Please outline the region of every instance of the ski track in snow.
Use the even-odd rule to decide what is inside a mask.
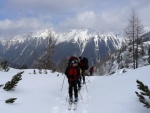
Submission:
[[[64,92],[64,96],[62,97],[57,97],[55,98],[56,104],[57,105],[54,105],[50,110],[49,108],[50,113],[74,113],[80,110],[81,113],[89,113],[86,111],[87,105],[88,107],[88,102],[91,98],[88,94],[88,92],[90,89],[92,83],[90,82],[94,81],[88,77],[87,79],[86,77],[86,84],[81,84],[83,85],[79,93],[78,94],[78,100],[79,98],[77,105],[77,109],[75,110],[73,110],[74,106],[74,104],[72,105],[71,110],[68,110],[68,99],[69,97],[67,91],[68,93],[68,88],[64,88],[62,92],[63,94]],[[82,106],[82,112],[80,109]],[[66,86],[68,87],[68,83]]]
[[[68,82],[66,78],[65,79],[62,91],[61,90],[62,82],[63,84],[64,75],[56,72],[57,73],[51,73],[51,71],[48,71],[48,74],[38,74],[38,70],[36,70],[37,74],[33,74],[33,69],[28,69],[23,73],[22,80],[18,83],[16,88],[12,91],[6,91],[0,86],[0,113],[111,113],[109,112],[118,113],[149,113],[149,109],[147,109],[139,102],[138,98],[135,93],[135,90],[139,92],[136,81],[137,79],[143,82],[145,85],[150,86],[150,81],[149,83],[150,77],[150,66],[146,66],[133,70],[129,70],[128,72],[111,76],[100,76],[86,77],[86,85],[83,85],[80,93],[78,97],[79,99],[76,111],[72,109],[68,111],[68,103],[66,100],[68,93]],[[15,76],[17,72],[24,71],[22,70],[10,69],[9,72],[0,72],[0,85],[4,84],[11,79],[14,74]],[[12,104],[5,104],[5,100],[13,97],[18,99]],[[57,75],[59,74],[59,78]],[[82,95],[82,100],[81,98]]]

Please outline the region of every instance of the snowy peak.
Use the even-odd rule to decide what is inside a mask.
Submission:
[[[95,31],[91,29],[82,29],[78,30],[74,29],[69,31],[70,32],[64,33],[56,33],[54,30],[50,29],[46,29],[42,30],[34,32],[28,33],[29,34],[15,36],[13,39],[9,40],[9,41],[13,43],[17,42],[21,43],[32,38],[36,38],[38,39],[42,38],[44,39],[50,36],[55,37],[53,38],[57,39],[57,44],[65,41],[69,42],[72,41],[73,43],[78,42],[78,41],[88,43],[86,42],[90,40],[90,39],[98,36],[99,37],[103,40],[105,40],[105,43],[108,39],[112,38],[112,40],[117,38],[115,36],[113,33],[101,34],[100,33],[100,32]],[[8,40],[1,40],[4,42],[8,42]]]
[[[33,56],[35,56],[35,53],[38,58],[39,57],[44,54],[44,48],[48,47],[47,46],[47,37],[53,36],[52,37],[57,40],[54,55],[55,61],[58,62],[64,57],[68,57],[72,55],[81,56],[86,56],[91,59],[93,59],[95,63],[98,61],[108,53],[114,52],[116,49],[120,48],[121,42],[121,40],[117,38],[114,34],[110,33],[102,34],[99,32],[95,31],[91,29],[71,30],[69,32],[65,33],[56,33],[55,31],[46,29],[42,31],[33,32],[25,35],[19,36],[17,36],[10,40],[6,40],[0,41],[0,56],[1,56],[14,63],[17,62],[19,66],[23,63],[27,64],[30,67],[32,64],[34,59]]]

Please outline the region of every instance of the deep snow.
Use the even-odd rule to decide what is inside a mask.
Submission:
[[[135,70],[131,70],[123,74],[117,74],[109,76],[98,76],[86,77],[86,85],[83,86],[80,92],[79,97],[78,107],[76,111],[71,110],[70,112],[67,108],[67,102],[66,100],[68,92],[68,85],[67,80],[65,77],[63,88],[61,92],[61,89],[64,77],[64,75],[56,72],[52,73],[48,70],[48,74],[44,74],[44,69],[42,74],[33,74],[33,69],[19,70],[10,68],[9,72],[4,72],[0,71],[0,84],[4,84],[8,81],[16,74],[21,71],[25,71],[23,74],[22,79],[16,87],[14,91],[7,91],[3,90],[3,87],[0,87],[0,113],[149,113],[150,109],[145,108],[139,101],[137,95],[136,97],[135,91],[139,92],[136,81],[137,79],[141,81],[146,85],[150,86],[150,66],[145,66]],[[10,104],[5,104],[5,100],[9,98],[13,98],[14,97],[18,99],[14,103]]]

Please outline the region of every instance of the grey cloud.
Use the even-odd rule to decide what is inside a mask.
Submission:
[[[1,19],[0,22],[0,31],[4,34],[19,33],[31,31],[36,30],[43,28],[48,28],[52,27],[56,30],[61,31],[66,31],[70,29],[77,29],[94,28],[101,31],[106,32],[118,32],[124,29],[127,23],[130,12],[133,7],[134,9],[138,11],[144,25],[150,24],[149,22],[150,18],[149,13],[150,7],[150,1],[148,0],[118,0],[120,1],[112,0],[107,1],[105,0],[7,0],[1,11],[2,12],[0,16],[7,15],[7,19]]]
[[[23,19],[16,20],[12,20],[6,19],[2,21],[0,21],[0,33],[1,31],[0,37],[7,37],[5,38],[14,37],[12,36],[22,34],[26,33],[31,32],[35,30],[45,29],[46,28],[50,28],[52,25],[50,23],[46,23],[41,20],[34,18],[21,18]]]

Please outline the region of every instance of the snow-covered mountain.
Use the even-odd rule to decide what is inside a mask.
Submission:
[[[121,38],[117,37],[112,33],[104,34],[97,32],[93,31],[92,29],[76,30],[71,30],[67,33],[56,33],[55,31],[45,29],[47,30],[35,32],[26,35],[20,36],[18,36],[12,39],[8,40],[0,40],[0,56],[4,58],[10,62],[14,64],[16,64],[20,66],[24,64],[25,64],[29,67],[32,67],[33,62],[35,58],[35,57],[39,57],[44,54],[44,49],[46,48],[47,44],[47,39],[50,35],[56,39],[57,39],[54,55],[53,59],[57,62],[59,62],[62,58],[67,57],[69,57],[73,55],[80,56],[85,56],[90,59],[89,63],[93,61],[95,63],[99,61],[103,57],[109,53],[113,52],[118,49],[119,49],[121,44],[122,44]]]

